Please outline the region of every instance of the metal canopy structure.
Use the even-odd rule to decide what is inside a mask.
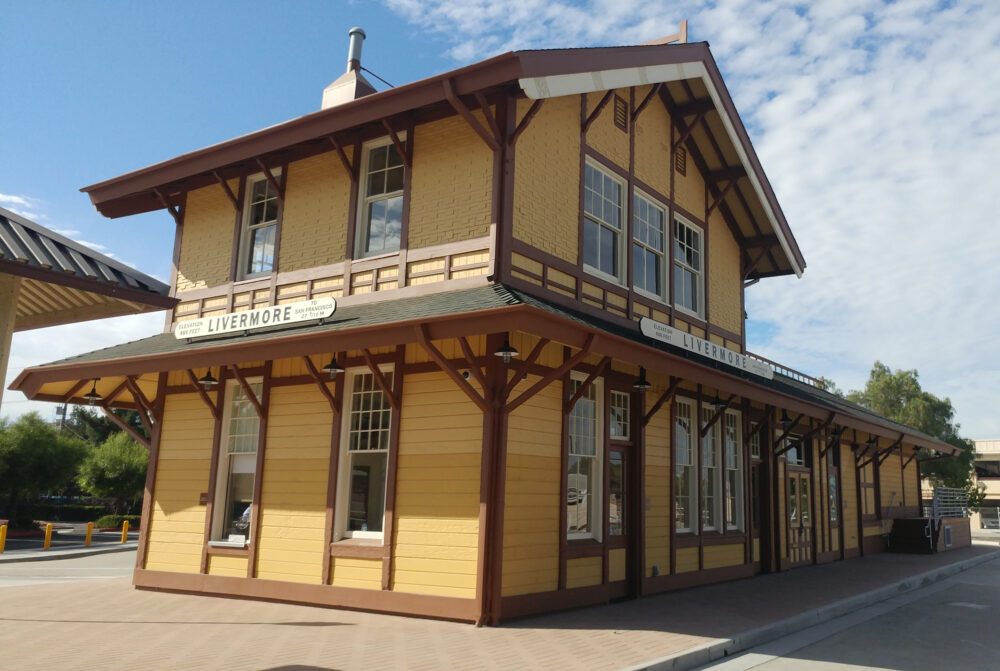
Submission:
[[[169,295],[169,286],[108,257],[64,237],[6,209],[0,208],[0,379],[5,378],[11,339],[14,332],[94,319],[134,314],[172,308],[178,301]]]

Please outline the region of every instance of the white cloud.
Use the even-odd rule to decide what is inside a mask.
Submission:
[[[651,0],[589,0],[585,2],[494,0],[448,1],[386,0],[392,9],[447,43],[450,56],[466,62],[511,49],[636,44],[676,32],[679,19],[689,18],[689,38],[708,41],[809,266],[802,279],[767,279],[747,291],[747,309],[753,319],[767,324],[768,340],[749,343],[752,350],[805,372],[834,379],[844,389],[861,388],[876,358],[895,368],[918,369],[924,389],[952,399],[966,435],[977,438],[1000,437],[1000,417],[995,410],[1000,363],[989,349],[1000,329],[995,293],[1000,289],[1000,189],[995,188],[994,165],[1000,146],[1000,13],[990,1],[872,0],[818,0],[814,2],[735,0],[705,6],[691,1],[669,5]]]
[[[31,220],[41,218],[41,215],[37,213],[37,207],[40,202],[37,199],[22,195],[13,195],[0,193],[0,205],[16,214]]]

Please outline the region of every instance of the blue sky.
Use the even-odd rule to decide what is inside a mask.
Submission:
[[[689,19],[689,39],[709,42],[809,266],[803,278],[768,279],[747,290],[751,350],[807,373],[834,379],[842,389],[860,389],[875,358],[895,368],[916,368],[927,391],[953,399],[965,436],[980,438],[1000,437],[997,403],[1000,356],[982,354],[1000,329],[994,296],[1000,287],[1000,191],[989,180],[1000,146],[1000,4],[986,0],[813,0],[731,0],[707,3],[648,0],[387,0],[383,2],[19,2],[0,0],[0,204],[163,279],[168,277],[174,222],[164,211],[118,220],[101,218],[78,188],[318,109],[322,90],[345,69],[348,29],[358,24],[368,32],[362,64],[393,84],[403,84],[512,49],[635,44],[675,32],[679,19]],[[145,316],[23,333],[15,336],[8,381],[23,367],[150,334],[162,328],[162,318]],[[2,414],[18,413],[33,406],[8,391]]]

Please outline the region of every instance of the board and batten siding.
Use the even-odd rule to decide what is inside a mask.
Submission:
[[[145,569],[192,573],[200,572],[204,536],[206,507],[199,503],[200,495],[208,486],[214,428],[214,418],[197,393],[168,395],[165,400],[162,431],[159,446]]]
[[[559,522],[559,502],[561,478],[561,436],[562,422],[561,395],[562,383],[557,381],[549,385],[511,413],[508,422],[505,499],[503,539],[502,596],[554,591],[558,588],[560,531]],[[540,378],[529,375],[517,388],[529,388]]]
[[[257,558],[257,578],[320,584],[322,579],[328,472],[330,453],[332,412],[328,403],[315,384],[276,388],[270,391],[269,414],[262,480]]]
[[[483,436],[482,413],[443,372],[406,375],[403,390],[396,483],[392,587],[395,591],[466,598],[475,598],[478,560],[481,449]]]

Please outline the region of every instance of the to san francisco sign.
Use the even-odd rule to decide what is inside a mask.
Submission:
[[[769,365],[746,355],[672,327],[659,321],[643,317],[639,323],[641,332],[648,337],[679,347],[696,354],[714,360],[742,371],[773,380],[773,371]]]
[[[268,327],[282,326],[324,319],[332,315],[336,308],[336,300],[331,298],[301,301],[284,305],[274,306],[190,320],[177,323],[174,329],[174,334],[177,339],[184,339],[218,335],[228,333],[253,330]]]

